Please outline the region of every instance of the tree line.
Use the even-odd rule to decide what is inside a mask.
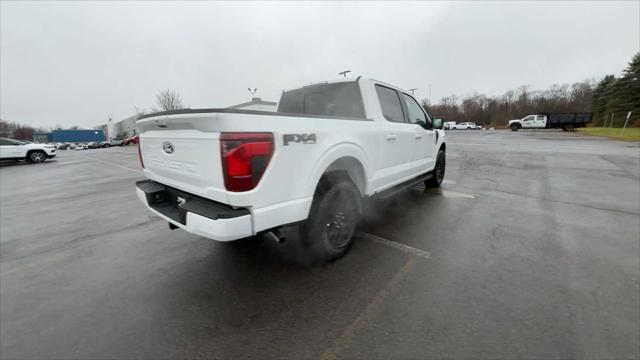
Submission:
[[[546,89],[534,90],[525,84],[514,90],[509,90],[499,96],[489,96],[475,92],[462,96],[453,95],[444,97],[436,104],[429,104],[427,99],[422,100],[423,105],[433,117],[444,117],[446,121],[454,121],[458,122],[471,121],[481,125],[489,126],[499,126],[506,125],[508,120],[521,118],[527,115],[542,112],[594,112],[594,125],[602,125],[605,119],[609,122],[606,126],[610,126],[613,113],[613,126],[623,126],[628,111],[632,112],[630,123],[636,126],[640,126],[640,53],[637,53],[619,79],[612,75],[608,75],[598,82],[592,79],[570,84],[554,84]]]

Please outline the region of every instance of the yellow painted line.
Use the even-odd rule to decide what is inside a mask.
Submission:
[[[414,266],[415,262],[415,258],[410,258],[393,277],[384,289],[378,292],[356,319],[348,326],[344,329],[340,337],[335,341],[333,345],[324,351],[320,358],[322,360],[330,360],[337,359],[339,355],[351,346],[357,332],[365,327],[369,322],[373,321],[380,309],[398,289],[408,274]]]
[[[425,191],[430,193],[439,194],[447,198],[462,198],[473,199],[477,197],[473,194],[464,193],[451,191],[450,190],[434,189],[430,188],[425,190]]]
[[[385,246],[389,247],[426,259],[430,258],[430,252],[403,244],[393,241],[371,234],[364,232],[360,232],[357,236],[377,243]]]

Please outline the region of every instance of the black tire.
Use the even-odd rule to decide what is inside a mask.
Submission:
[[[104,148],[109,148],[110,146],[110,144],[106,144],[105,143]]]
[[[511,131],[518,131],[520,128],[521,127],[515,124],[514,124],[510,126]]]
[[[443,180],[445,175],[446,163],[446,155],[444,150],[439,150],[436,160],[436,164],[434,169],[432,172],[432,177],[425,181],[425,186],[435,188],[440,186]]]
[[[331,182],[322,180],[316,191],[308,219],[301,227],[301,236],[312,263],[324,262],[337,259],[345,255],[353,243],[362,211],[361,198],[360,192],[350,180],[342,180],[338,182]]]
[[[574,125],[572,124],[568,124],[563,127],[563,131],[569,132],[574,131]]]
[[[44,162],[47,158],[46,152],[37,150],[38,151],[33,151],[28,154],[27,157],[28,161],[32,163],[40,163]]]

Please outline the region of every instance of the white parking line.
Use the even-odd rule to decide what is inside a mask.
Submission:
[[[416,248],[396,242],[371,234],[363,232],[359,232],[358,236],[372,241],[404,252],[427,259],[431,256],[430,252]]]

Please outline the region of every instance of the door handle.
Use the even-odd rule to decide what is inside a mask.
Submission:
[[[395,134],[387,134],[386,138],[388,142],[389,141],[395,141],[397,139],[397,135]]]
[[[423,136],[423,134],[415,134],[415,139],[421,139]]]

